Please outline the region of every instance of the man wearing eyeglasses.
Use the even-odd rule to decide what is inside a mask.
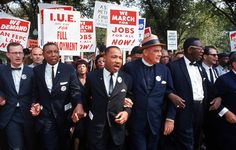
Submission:
[[[195,62],[201,60],[203,54],[203,50],[201,41],[197,38],[189,38],[185,40],[183,45],[184,51],[184,57],[175,61],[169,63],[169,67],[172,77],[176,94],[182,98],[185,102],[185,108],[180,109],[178,106],[176,109],[175,122],[175,126],[172,136],[171,134],[171,139],[173,139],[173,143],[166,144],[171,147],[168,149],[179,150],[200,150],[200,139],[202,130],[204,113],[204,107],[206,96],[206,75],[203,71],[202,67]],[[170,146],[173,144],[173,147]]]
[[[31,116],[30,109],[32,103],[33,97],[33,70],[27,66],[23,65],[23,60],[24,56],[23,49],[22,45],[18,43],[9,43],[7,47],[7,51],[6,55],[9,60],[9,65],[2,65],[0,68],[0,129],[5,131],[6,138],[9,149],[25,150],[35,149],[33,145],[33,139],[34,137],[32,127],[33,129],[33,117]]]

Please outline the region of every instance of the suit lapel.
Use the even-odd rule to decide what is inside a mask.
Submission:
[[[103,69],[99,69],[101,70],[98,70],[98,77],[97,75],[98,79],[98,83],[99,85],[98,86],[102,88],[98,88],[102,91],[99,91],[103,94],[105,94],[103,95],[107,97],[107,93],[104,82],[103,73]]]
[[[23,69],[20,81],[19,94],[20,92],[20,91],[22,88],[20,87],[22,87],[24,83],[24,79],[25,81],[27,79],[27,75],[25,66],[23,66]]]
[[[138,78],[137,82],[141,82],[141,87],[145,93],[148,93],[147,89],[147,85],[145,80],[144,71],[144,65],[142,61],[143,60],[140,60],[138,66],[137,64],[137,69],[135,70],[137,70],[136,74],[137,76],[137,80]]]
[[[180,61],[180,67],[182,71],[184,74],[185,78],[186,78],[188,83],[190,87],[192,87],[191,82],[191,80],[188,72],[187,67],[185,63],[184,58],[181,58]]]
[[[17,93],[14,82],[12,74],[12,71],[10,65],[7,65],[6,77],[10,77],[9,80],[10,83],[12,87],[13,90],[14,88],[14,91],[17,95]]]
[[[42,66],[40,66],[38,73],[40,74],[39,77],[42,82],[43,85],[46,90],[47,88],[48,93],[50,93],[48,90],[48,89],[45,78],[46,64],[45,62]]]
[[[56,73],[56,75],[53,81],[53,82],[52,91],[57,83],[58,83],[61,76],[62,69],[61,65],[62,65],[59,61],[58,67]]]
[[[124,81],[123,82],[123,77],[121,73],[119,71],[118,74],[116,81],[115,86],[110,97],[112,97],[119,93],[121,91],[121,87],[124,87],[120,85],[122,85]]]

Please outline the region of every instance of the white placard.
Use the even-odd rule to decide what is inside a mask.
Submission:
[[[57,44],[59,48],[61,56],[62,55],[80,55],[79,46],[80,46],[79,42],[80,36],[80,13],[76,11],[55,10],[53,9],[46,9],[44,10],[43,19],[44,17],[43,23],[44,21],[43,28],[43,44],[47,43],[48,42],[53,42]]]
[[[24,48],[26,48],[28,40],[28,38],[30,27],[30,22],[14,17],[3,12],[0,12],[0,50],[6,52],[7,50],[6,48],[9,43],[12,42],[17,42],[21,44]]]
[[[173,31],[169,30],[167,32],[167,45],[168,43],[167,48],[169,50],[177,50],[177,31]]]

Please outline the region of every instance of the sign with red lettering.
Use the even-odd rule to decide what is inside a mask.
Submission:
[[[40,13],[38,16],[38,40],[40,47],[44,46],[42,45],[43,37],[42,38],[43,30],[43,24],[42,26],[43,22],[44,18],[43,19],[44,13],[44,9],[55,9],[64,10],[73,11],[73,7],[72,6],[62,5],[55,4],[43,3],[39,3],[38,5],[39,9],[39,13]]]
[[[28,40],[28,48],[31,48],[38,47],[38,41],[37,40],[29,39]]]
[[[80,51],[83,52],[95,52],[96,44],[96,39],[95,28],[93,19],[81,19],[80,22]]]
[[[231,51],[236,51],[236,31],[232,31],[229,33],[230,39]]]
[[[61,56],[62,55],[80,55],[79,49],[80,29],[80,13],[76,11],[55,10],[53,9],[45,9],[44,12],[43,36],[43,44],[47,43],[48,42],[53,42],[57,44],[59,48]]]
[[[138,9],[134,8],[127,8],[113,7],[109,7],[109,12],[108,10],[109,18],[109,19],[107,31],[107,41],[106,45],[109,46],[113,45],[114,46],[118,46],[118,47],[127,51],[131,51],[133,47],[139,45],[138,38],[139,40],[138,27],[139,23],[138,22]]]
[[[144,38],[149,38],[147,37],[151,36],[151,28],[150,27],[146,27],[144,30]]]
[[[6,46],[11,42],[17,42],[21,44],[22,44],[23,47],[26,47],[27,45],[28,38],[30,26],[30,22],[11,16],[3,12],[0,12],[0,50],[3,51],[7,51]]]

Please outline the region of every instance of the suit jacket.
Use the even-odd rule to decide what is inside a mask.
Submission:
[[[192,130],[193,128],[193,94],[191,82],[190,77],[188,72],[187,67],[185,63],[184,58],[182,58],[173,62],[172,62],[168,65],[170,69],[174,85],[174,87],[178,96],[179,96],[186,101],[185,102],[186,107],[183,109],[177,109],[176,112],[175,125],[175,129],[182,131]],[[203,68],[199,65],[198,64],[198,68],[202,77],[203,86],[204,94],[204,98],[203,102],[205,106],[206,105],[205,98],[207,98],[207,90],[206,86],[207,78],[206,74],[203,70]]]
[[[40,103],[41,106],[42,104],[42,109],[39,116],[38,117],[38,129],[40,129],[44,123],[45,119],[50,119],[55,118],[59,126],[63,127],[64,126],[69,127],[69,121],[71,120],[70,117],[73,106],[75,106],[79,103],[81,103],[81,94],[79,85],[75,70],[72,65],[69,65],[59,62],[56,74],[56,76],[53,81],[53,86],[51,92],[51,94],[48,90],[47,85],[45,79],[45,73],[46,63],[37,66],[33,69],[35,73],[35,89],[36,97],[35,102]]]
[[[129,115],[132,109],[128,108],[123,108],[123,101],[125,97],[132,97],[132,93],[130,93],[132,85],[132,80],[130,76],[125,73],[121,71],[118,72],[117,80],[114,88],[110,97],[107,94],[105,87],[103,76],[103,69],[99,69],[89,73],[86,79],[85,90],[85,96],[87,104],[88,113],[90,118],[89,120],[88,135],[90,142],[95,143],[101,138],[107,121],[109,126],[111,135],[115,144],[119,145],[123,144],[124,140],[125,132],[125,124],[121,125],[115,123],[115,117],[118,113],[122,111],[127,111]]]
[[[232,113],[236,114],[236,100],[235,102],[236,94],[236,75],[231,69],[231,71],[227,73],[222,75],[216,80],[215,85],[215,86],[217,90],[217,96],[219,96],[222,98],[221,107],[221,108],[225,107],[229,109],[229,111],[234,112]],[[218,115],[217,124],[217,131],[219,142],[221,143],[220,145],[224,147],[225,150],[228,149],[234,149],[234,148],[236,145],[236,128],[235,124],[231,124],[226,121],[225,117],[219,117]],[[220,108],[219,112],[221,110]]]
[[[133,82],[133,86],[132,90],[134,97],[134,101],[133,99],[134,104],[132,109],[132,113],[129,121],[131,130],[137,130],[142,131],[145,127],[147,122],[148,122],[151,130],[154,135],[158,135],[160,133],[160,129],[162,120],[162,112],[163,102],[164,96],[169,94],[170,93],[174,92],[172,80],[171,75],[168,68],[165,65],[159,64],[154,65],[155,82],[153,87],[150,93],[148,92],[144,74],[144,67],[145,67],[141,59],[131,62],[126,64],[123,68],[124,71],[132,76]],[[175,120],[174,119],[174,112],[172,109],[168,109],[167,118]],[[169,104],[169,108],[171,108],[173,104],[171,103],[167,103]]]
[[[33,70],[27,66],[24,66],[23,69],[21,77],[20,84],[19,92],[16,91],[13,79],[11,67],[10,65],[1,65],[0,68],[0,96],[5,98],[6,102],[5,106],[0,106],[0,129],[4,128],[8,123],[16,108],[17,103],[19,102],[21,112],[24,118],[24,122],[27,123],[32,123],[33,119],[33,118],[30,112],[31,105],[33,101]]]

